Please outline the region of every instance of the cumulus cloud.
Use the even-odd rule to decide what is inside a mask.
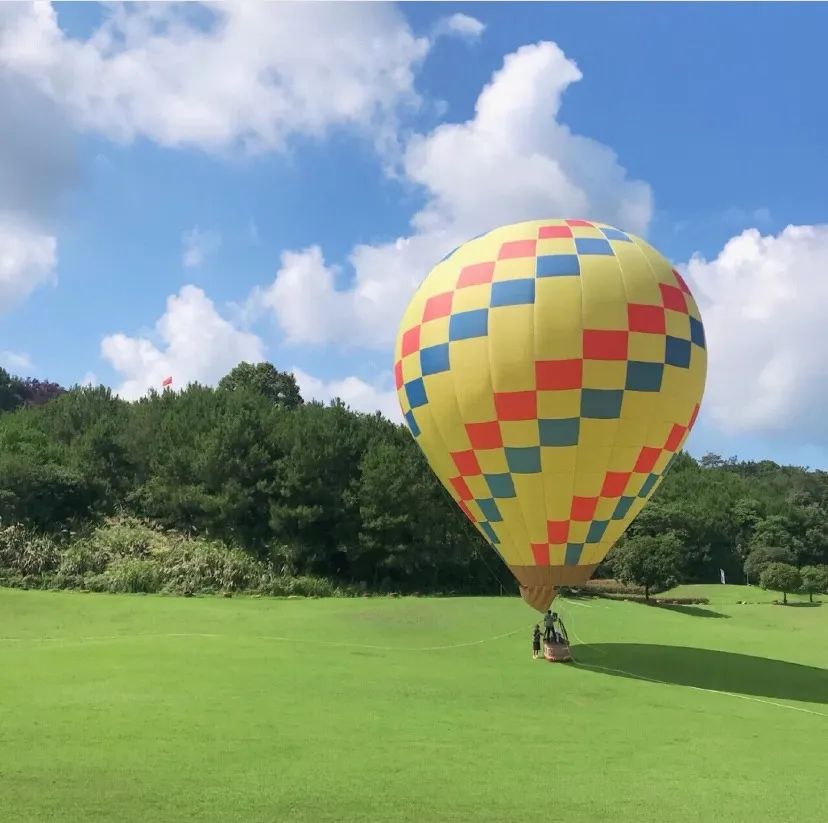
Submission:
[[[696,254],[684,267],[702,309],[709,349],[709,373],[704,407],[706,416],[722,431],[733,433],[788,433],[805,442],[823,440],[828,431],[828,418],[823,414],[828,398],[828,325],[825,321],[825,307],[828,303],[828,225],[789,226],[777,235],[762,235],[757,228],[749,229],[729,240],[715,259],[709,261]]]
[[[26,81],[12,75],[0,65],[0,120],[2,131],[0,142],[0,312],[4,312],[23,301],[36,289],[56,281],[57,242],[51,227],[62,197],[75,177],[75,155],[71,133],[56,107]],[[3,11],[0,7],[0,30],[2,30]]]
[[[475,40],[479,38],[485,29],[485,25],[479,20],[466,14],[456,13],[448,17],[441,18],[438,22],[435,28],[435,36],[451,35],[460,37],[471,40]]]
[[[70,37],[60,29],[54,8],[46,2],[8,6],[0,12],[0,64],[33,82],[62,107],[81,129],[96,131],[115,140],[129,141],[142,135],[164,146],[190,145],[213,151],[241,144],[252,150],[280,148],[291,133],[322,135],[330,126],[346,125],[386,132],[401,105],[419,103],[414,86],[414,70],[429,48],[428,40],[414,36],[399,11],[385,4],[301,3],[170,4],[129,4],[110,7],[103,23],[85,39]]]
[[[356,246],[349,257],[354,282],[342,288],[339,268],[327,264],[318,246],[284,254],[274,283],[257,293],[258,300],[273,311],[289,340],[296,343],[344,342],[358,345],[384,347],[391,343],[404,305],[429,269],[457,244],[501,224],[545,216],[591,217],[640,233],[645,231],[653,210],[649,185],[628,178],[612,150],[595,141],[572,133],[558,118],[563,91],[582,78],[578,67],[552,42],[523,47],[509,56],[478,97],[474,117],[465,123],[444,125],[408,141],[403,162],[406,178],[422,187],[428,195],[424,207],[412,217],[412,234],[385,244]]]
[[[41,232],[12,214],[0,214],[0,312],[6,311],[24,299],[37,288],[45,284],[54,283],[56,279],[55,269],[57,261],[57,243],[55,237]]]
[[[24,352],[2,350],[0,353],[0,365],[9,371],[19,374],[23,370],[28,370],[32,368],[33,364],[29,355]]]
[[[259,362],[264,359],[264,345],[256,335],[238,329],[220,315],[212,302],[201,289],[188,284],[167,300],[166,311],[155,325],[155,341],[145,337],[131,337],[121,333],[105,337],[101,344],[101,354],[121,376],[122,382],[117,391],[120,396],[130,400],[140,397],[151,388],[159,388],[165,377],[172,376],[176,386],[182,387],[190,382],[213,384],[241,361]]]
[[[354,410],[371,413],[378,410],[394,422],[403,422],[400,407],[395,391],[380,388],[382,381],[372,385],[355,376],[351,376],[330,381],[325,381],[315,377],[294,366],[292,370],[304,400],[314,400],[325,402],[339,398]]]
[[[183,251],[182,256],[182,265],[187,268],[198,268],[205,262],[206,258],[217,251],[221,244],[221,235],[214,231],[203,231],[196,227],[182,234]]]

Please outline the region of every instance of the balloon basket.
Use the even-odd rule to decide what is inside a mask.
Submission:
[[[570,662],[572,658],[569,645],[565,643],[557,643],[544,642],[543,647],[545,659],[550,662]]]

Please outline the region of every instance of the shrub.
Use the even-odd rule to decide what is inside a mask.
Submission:
[[[60,561],[57,547],[53,540],[47,536],[38,534],[19,524],[13,524],[0,529],[0,568],[25,576],[34,575],[41,575],[55,569]]]
[[[76,576],[82,576],[88,573],[102,573],[112,557],[94,541],[87,539],[81,539],[68,546],[61,554],[58,575],[68,578]]]
[[[120,557],[113,560],[106,570],[103,576],[107,582],[107,590],[114,593],[153,593],[160,590],[160,576],[157,564],[154,560],[131,557]]]

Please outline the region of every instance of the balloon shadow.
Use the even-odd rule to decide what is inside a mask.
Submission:
[[[687,605],[673,604],[658,604],[657,608],[659,608],[678,613],[687,615],[710,618],[730,618],[730,615],[706,608]]]
[[[576,645],[572,647],[574,662],[611,676],[651,679],[671,684],[764,697],[828,704],[828,670],[779,660],[690,647],[618,643]]]

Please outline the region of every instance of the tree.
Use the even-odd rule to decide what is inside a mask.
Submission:
[[[667,532],[660,535],[643,535],[630,538],[616,548],[613,558],[613,569],[617,578],[624,582],[643,586],[645,590],[645,598],[649,599],[650,588],[666,589],[676,584],[679,574],[681,544],[677,536],[672,532]]]
[[[18,378],[12,376],[4,369],[0,366],[0,412],[9,411],[13,411],[23,405],[23,399],[21,396],[21,383]]]
[[[779,547],[789,550],[796,558],[803,549],[803,543],[797,533],[799,529],[793,517],[780,515],[770,515],[759,522],[756,526],[750,545],[752,549],[767,547]]]
[[[744,568],[745,574],[749,583],[758,581],[764,568],[772,563],[782,563],[792,565],[795,561],[795,556],[791,550],[783,547],[766,546],[753,549],[748,556],[744,564]]]
[[[712,468],[718,468],[724,465],[725,462],[721,456],[717,454],[708,452],[701,458],[700,463],[702,467],[707,469]]]
[[[303,403],[295,377],[292,373],[279,371],[270,362],[262,362],[255,364],[241,362],[219,381],[218,388],[223,390],[234,391],[242,389],[265,396],[273,404],[287,409],[295,408]]]
[[[784,563],[771,563],[764,568],[760,577],[760,584],[763,589],[780,591],[783,595],[783,604],[787,604],[787,593],[797,591],[802,585],[801,575],[797,567]]]
[[[822,565],[818,566],[805,566],[800,571],[802,582],[802,591],[809,594],[809,602],[813,602],[813,593],[828,593],[828,566]]]

